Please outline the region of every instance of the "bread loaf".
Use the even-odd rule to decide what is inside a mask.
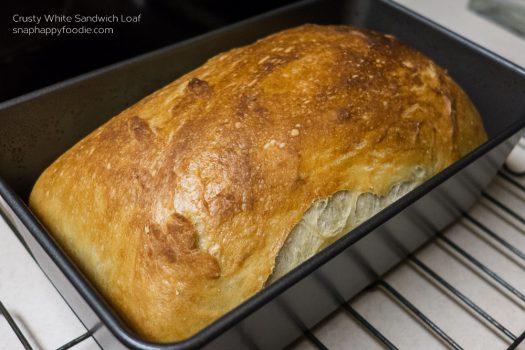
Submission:
[[[147,340],[169,342],[189,337],[281,276],[483,142],[486,137],[479,115],[462,89],[434,62],[390,36],[347,26],[307,25],[273,34],[250,45],[222,53],[112,118],[61,156],[39,178],[29,198],[32,209],[54,237],[132,329]]]

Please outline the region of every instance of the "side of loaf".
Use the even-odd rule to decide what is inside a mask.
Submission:
[[[423,55],[387,35],[346,26],[305,25],[273,34],[253,44],[222,53],[112,118],[57,159],[39,178],[29,198],[30,207],[59,243],[134,331],[147,340],[166,342],[188,338],[374,214],[482,143],[486,138],[479,115],[465,93],[443,70]]]

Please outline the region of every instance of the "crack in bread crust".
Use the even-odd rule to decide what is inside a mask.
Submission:
[[[361,193],[353,193],[349,191],[340,191],[327,198],[320,199],[312,204],[292,230],[277,257],[275,267],[266,284],[271,284],[300,264],[333,242],[407,193],[419,184],[421,179],[424,175],[420,172],[415,181],[401,183],[394,185],[386,196],[378,196],[371,192]]]

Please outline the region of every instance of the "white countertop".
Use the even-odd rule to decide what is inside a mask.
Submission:
[[[55,349],[86,332],[85,328],[78,319],[34,261],[2,218],[0,218],[0,299],[13,317],[27,338],[34,349]],[[0,316],[0,349],[24,349],[3,317]],[[76,346],[75,350],[99,349],[93,339],[89,339]]]
[[[525,67],[525,40],[517,35],[511,33],[500,26],[467,9],[468,4],[468,0],[395,0],[399,3],[445,27],[511,61],[518,65]]]

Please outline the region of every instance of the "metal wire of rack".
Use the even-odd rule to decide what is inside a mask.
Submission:
[[[0,314],[4,316],[8,324],[15,334],[24,348],[26,350],[33,350],[33,348],[23,333],[18,326],[13,317],[5,307],[0,300]],[[66,350],[71,348],[92,336],[93,331],[89,330],[76,338],[61,346],[56,350]]]
[[[415,256],[411,254],[406,259],[419,268],[422,272],[449,292],[467,308],[471,310],[489,323],[511,342],[506,350],[516,349],[520,344],[525,343],[525,330],[519,335],[513,333],[446,280]],[[380,278],[365,290],[382,289],[406,308],[430,330],[452,349],[459,350],[464,349],[458,343],[396,289],[383,279]],[[435,236],[434,240],[438,240],[453,250],[467,261],[480,272],[525,303],[525,294],[513,286],[489,267],[467,252],[460,246],[439,232]],[[347,301],[340,306],[348,315],[354,319],[387,349],[392,350],[399,349],[395,344],[362,315]],[[463,218],[491,238],[510,253],[525,262],[525,253],[514,246],[494,231],[476,219],[468,213],[464,213]],[[28,340],[20,329],[12,316],[0,300],[0,312],[4,317],[10,327],[26,350],[33,350]],[[487,192],[483,192],[482,197],[506,214],[525,225],[525,216],[519,213]],[[523,194],[525,194],[525,187],[514,178],[523,175],[510,172],[506,170],[498,172],[498,176]],[[309,329],[305,329],[304,336],[315,348],[322,350],[330,349]],[[58,348],[57,350],[65,350],[71,348],[92,336],[94,330],[88,330],[83,334]],[[520,148],[525,146],[518,144]],[[525,199],[521,199],[525,204]]]

